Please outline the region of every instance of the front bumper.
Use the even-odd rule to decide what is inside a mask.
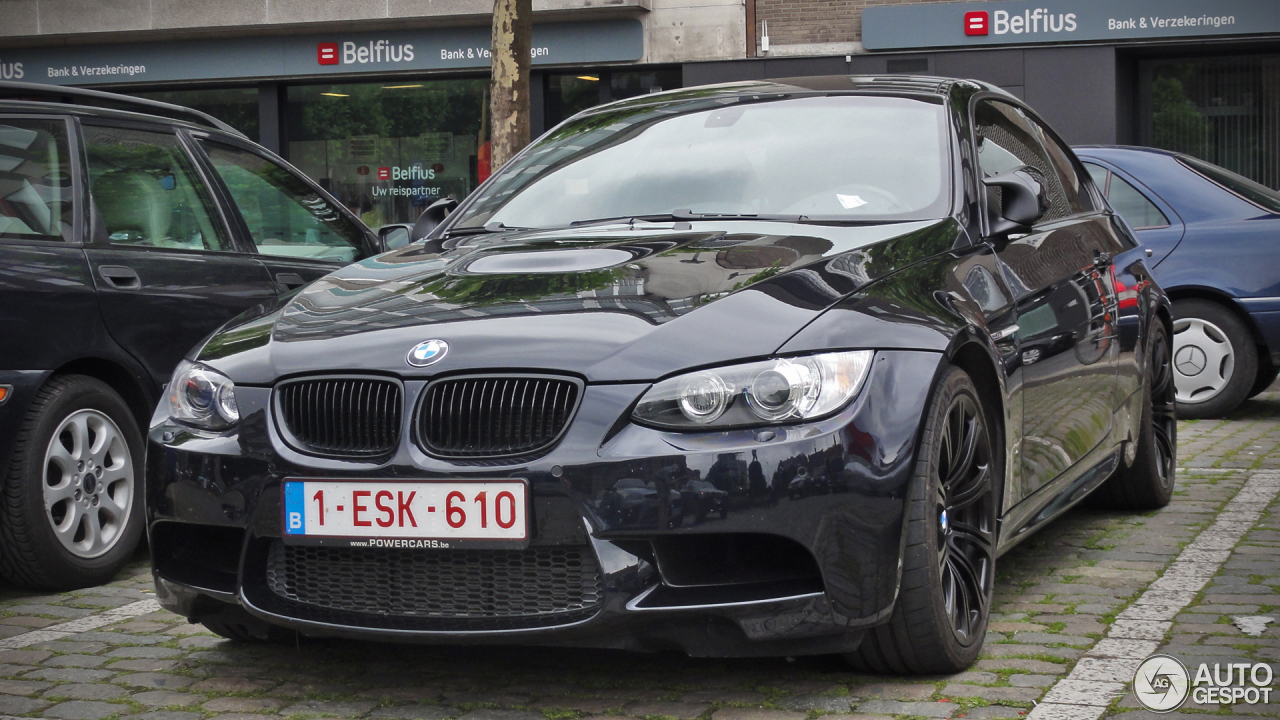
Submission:
[[[382,464],[314,458],[293,451],[280,438],[269,415],[271,389],[242,387],[236,391],[243,419],[235,431],[219,435],[192,432],[158,411],[149,431],[147,502],[157,589],[163,606],[189,618],[213,615],[232,604],[267,622],[315,635],[421,642],[542,644],[643,649],[679,648],[693,655],[768,655],[840,652],[855,648],[866,628],[887,620],[897,594],[906,496],[922,414],[941,356],[933,352],[879,352],[860,396],[838,416],[817,423],[771,428],[772,432],[668,433],[620,422],[647,385],[588,385],[575,419],[562,441],[547,455],[519,465],[484,466],[434,459],[418,451],[406,433],[394,457]],[[463,479],[523,477],[530,483],[531,548],[579,548],[599,571],[599,592],[588,606],[552,617],[459,622],[424,616],[399,617],[317,607],[284,598],[266,577],[268,558],[280,559],[282,484],[285,478],[370,479]],[[657,483],[654,507],[624,507],[612,487],[621,478],[644,478]],[[728,491],[726,513],[675,492],[696,477]],[[820,490],[793,500],[788,485],[802,466]],[[412,406],[415,381],[405,380],[406,407]]]

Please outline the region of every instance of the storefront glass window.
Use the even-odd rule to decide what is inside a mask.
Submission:
[[[358,84],[294,86],[287,89],[288,157],[291,163],[316,180],[374,229],[386,223],[415,221],[428,204],[447,197],[464,198],[487,174],[487,79],[460,79],[452,80],[404,80]]]
[[[640,71],[613,71],[610,76],[611,94],[611,100],[618,100],[668,90],[678,89],[682,86],[681,79],[681,71],[677,69],[657,69]]]
[[[681,70],[674,68],[660,68],[637,71],[610,70],[605,69],[546,75],[545,87],[546,127],[550,128],[578,112],[605,103],[666,90],[679,89],[682,85]]]
[[[607,82],[602,85],[600,74],[583,73],[576,75],[548,75],[546,89],[547,127],[549,128],[580,111],[609,101],[607,92],[608,86]]]
[[[259,116],[259,99],[257,87],[234,88],[146,91],[127,93],[133,96],[192,108],[206,113],[230,125],[255,142],[260,141]]]
[[[1140,143],[1187,154],[1223,167],[1271,188],[1280,188],[1280,55],[1250,55],[1244,56],[1172,59],[1144,61],[1141,66]]]

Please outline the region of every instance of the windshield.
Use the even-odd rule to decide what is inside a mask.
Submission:
[[[575,119],[546,135],[523,158],[505,167],[460,218],[454,228],[478,227],[491,223],[523,228],[547,228],[604,218],[680,214],[770,215],[801,216],[814,220],[887,221],[932,219],[944,216],[949,208],[949,167],[944,106],[923,100],[865,96],[825,96],[753,102],[628,105]]]

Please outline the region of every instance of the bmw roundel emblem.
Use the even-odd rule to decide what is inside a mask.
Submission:
[[[408,352],[407,361],[412,366],[423,367],[433,364],[444,358],[448,351],[448,345],[444,340],[432,339],[417,344]]]

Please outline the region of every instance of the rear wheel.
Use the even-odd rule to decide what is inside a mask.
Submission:
[[[1218,303],[1196,299],[1176,301],[1173,306],[1173,357],[1174,379],[1179,416],[1186,418],[1214,418],[1226,415],[1246,399],[1258,376],[1259,362],[1257,348],[1248,329],[1238,316]]]
[[[1259,370],[1253,386],[1246,397],[1252,398],[1268,390],[1268,389],[1280,374],[1280,368],[1276,368],[1268,362],[1263,362],[1262,366]],[[1265,360],[1265,358],[1260,358],[1260,360]]]
[[[1145,510],[1163,507],[1171,501],[1175,481],[1176,447],[1176,425],[1174,375],[1167,333],[1163,325],[1157,321],[1153,326],[1148,351],[1148,383],[1142,405],[1142,414],[1134,461],[1128,468],[1122,467],[1095,492],[1089,501],[1092,506],[1114,509]]]
[[[143,519],[142,502],[143,452],[141,435],[132,414],[120,396],[105,383],[87,376],[71,375],[52,378],[37,395],[19,432],[0,504],[0,572],[14,584],[33,589],[63,590],[102,584],[111,579],[129,561],[141,537]]]
[[[906,540],[900,592],[889,622],[870,630],[857,651],[845,656],[854,667],[874,672],[931,674],[961,672],[976,660],[985,638],[993,589],[998,463],[982,401],[971,379],[962,369],[952,367],[945,373],[930,404],[907,507]]]

